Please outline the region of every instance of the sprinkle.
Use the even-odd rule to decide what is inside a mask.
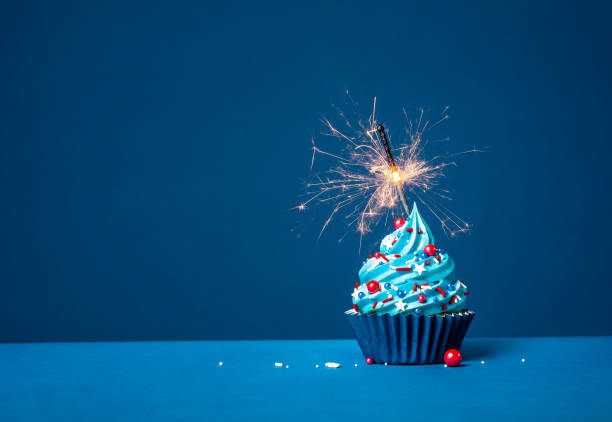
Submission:
[[[440,258],[436,256],[435,258],[434,256],[434,261],[439,264],[441,262]]]
[[[382,303],[385,303],[391,300],[393,300],[393,297],[390,297],[382,301]]]
[[[429,266],[430,265],[430,261],[426,261],[425,264],[427,266]]]
[[[521,361],[523,363],[526,361],[525,358],[522,358]]]
[[[420,234],[424,233],[423,232],[422,229],[418,229],[417,233]]]
[[[359,312],[359,310],[356,304],[353,304],[353,307],[356,312]]]
[[[446,364],[444,364],[445,369],[448,365]]]
[[[435,289],[441,293],[443,297],[446,297],[446,293],[439,287],[435,287],[437,288]]]
[[[382,257],[386,262],[390,262],[389,261],[386,257],[385,255],[381,254],[380,255],[381,259]]]
[[[451,304],[453,304],[455,302],[456,298],[455,296],[452,296],[449,302]]]
[[[378,302],[374,302],[374,303],[372,307],[373,310],[376,306]]]
[[[218,364],[219,366],[223,366],[223,362],[221,360]]]
[[[359,282],[356,282],[355,287],[356,290],[360,285]]]
[[[274,365],[276,367],[282,367],[283,365],[283,363],[281,362],[275,362]]]
[[[398,254],[394,254],[394,255],[396,258],[400,258],[402,256]]]
[[[465,296],[469,295],[469,291],[466,290],[464,293],[464,295],[467,295]]]
[[[485,363],[484,359],[482,362],[481,360],[481,364],[485,364]]]
[[[392,243],[393,246],[395,243],[396,243],[398,239],[396,237]]]
[[[384,365],[387,366],[388,364],[389,363],[385,362]]]
[[[369,258],[373,258],[373,257],[370,253]]]
[[[418,284],[415,282],[414,284],[413,291],[416,291],[417,290]]]
[[[397,271],[411,271],[411,267],[398,267],[394,269]]]
[[[422,283],[424,284],[420,284],[419,287],[425,286],[429,286],[429,283]]]
[[[355,363],[354,366],[357,367],[358,365],[359,364]]]
[[[408,232],[412,232],[413,230],[413,228],[407,228],[406,231]]]
[[[287,368],[289,368],[289,365],[284,366]]]
[[[340,367],[340,365],[339,363],[331,362],[326,362],[325,365],[326,367],[331,368],[336,368]]]
[[[442,306],[442,310],[446,310],[447,308],[447,307],[444,303]]]
[[[317,364],[316,363],[315,368],[319,368],[319,365]]]

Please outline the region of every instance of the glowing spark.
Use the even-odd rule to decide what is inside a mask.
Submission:
[[[425,205],[440,222],[444,233],[452,236],[459,232],[469,231],[469,224],[433,199],[425,199],[425,194],[432,193],[443,199],[448,199],[448,192],[439,188],[439,179],[444,176],[445,167],[456,164],[451,161],[445,161],[445,157],[438,156],[428,160],[424,158],[424,148],[428,141],[423,137],[427,130],[436,126],[448,118],[446,107],[440,118],[432,124],[424,118],[424,111],[420,110],[417,120],[411,121],[404,110],[408,123],[406,132],[408,136],[406,144],[394,149],[393,154],[394,159],[389,160],[390,154],[385,149],[375,115],[376,111],[376,98],[374,98],[372,112],[367,120],[350,121],[343,111],[338,112],[346,128],[342,131],[326,118],[321,119],[327,130],[326,135],[336,138],[340,142],[341,150],[332,153],[317,146],[313,138],[311,168],[314,168],[316,155],[331,160],[335,163],[321,174],[316,174],[313,181],[306,184],[306,198],[296,209],[303,210],[313,201],[331,205],[331,211],[319,234],[319,238],[335,216],[343,215],[349,227],[354,227],[362,236],[370,231],[373,224],[389,214],[400,202],[398,183],[412,200],[417,200]]]

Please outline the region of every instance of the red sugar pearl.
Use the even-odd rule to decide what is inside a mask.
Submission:
[[[434,256],[437,254],[437,250],[436,246],[432,244],[429,244],[424,247],[424,248],[423,252],[429,256]]]
[[[420,234],[422,234],[424,232],[420,229],[418,229],[417,233]]]
[[[393,224],[396,229],[398,229],[404,225],[405,223],[405,219],[400,217],[396,219],[395,219]]]
[[[425,295],[422,294],[418,296],[418,301],[421,303],[425,303],[427,299],[426,299]]]
[[[366,360],[366,364],[370,365],[374,363],[374,361],[371,357],[367,357]]]
[[[449,366],[453,367],[457,366],[461,363],[462,359],[462,356],[458,349],[450,349],[445,352],[444,357],[444,362]]]
[[[430,261],[426,261],[425,264],[426,266],[430,265]]]
[[[382,257],[381,256],[380,252],[375,252],[374,257],[378,259],[378,258]]]
[[[374,280],[371,280],[373,281],[368,282],[366,286],[368,290],[371,294],[375,293],[380,290],[380,286],[378,282]]]

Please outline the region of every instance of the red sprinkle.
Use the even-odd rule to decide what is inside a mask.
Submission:
[[[413,230],[413,228],[407,228],[406,231],[408,232],[412,232]]]
[[[446,293],[439,287],[435,287],[437,288],[435,289],[441,293],[443,297],[446,297]]]
[[[374,303],[372,307],[373,310],[376,306],[378,302],[374,302]]]
[[[455,302],[456,298],[456,296],[452,296],[449,302],[451,304]]]
[[[444,303],[442,306],[442,310],[446,310],[447,308],[447,307]]]
[[[389,261],[386,257],[385,255],[381,254],[380,255],[381,259],[382,257],[386,262],[390,262]]]
[[[398,254],[394,254],[395,257],[398,258],[402,256]]]
[[[469,291],[466,290],[464,293],[464,295],[469,295]]]
[[[371,255],[369,255],[369,258],[373,258],[373,256]]]
[[[359,282],[356,282],[355,287],[356,290],[360,285]]]
[[[356,312],[359,312],[359,310],[356,304],[353,304],[353,307]]]
[[[418,286],[418,285],[415,281],[413,291],[416,291]]]
[[[424,284],[420,284],[419,287],[425,286],[429,286],[429,283],[422,283]]]
[[[392,243],[393,246],[397,241],[397,238],[395,239],[394,240]]]
[[[394,269],[397,271],[411,271],[411,267],[401,267]]]
[[[390,297],[382,301],[382,303],[385,303],[389,301],[393,300],[393,297]]]

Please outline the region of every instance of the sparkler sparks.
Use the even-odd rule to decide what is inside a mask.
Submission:
[[[475,149],[450,156],[437,156],[429,160],[424,157],[424,150],[429,141],[423,136],[430,130],[448,118],[448,106],[434,123],[425,119],[422,109],[415,120],[410,120],[404,110],[408,126],[406,130],[407,143],[394,149],[389,149],[383,126],[376,122],[376,98],[374,98],[372,111],[367,120],[351,122],[341,110],[339,114],[343,121],[342,131],[324,117],[323,122],[328,131],[324,134],[337,139],[341,147],[339,152],[332,153],[317,146],[313,137],[311,168],[313,170],[317,156],[329,158],[335,163],[321,174],[316,174],[313,181],[306,184],[305,200],[295,208],[302,211],[314,203],[330,204],[331,211],[320,232],[319,238],[334,218],[343,215],[349,227],[355,228],[361,237],[370,231],[373,225],[384,217],[391,215],[398,204],[404,202],[403,194],[425,205],[439,221],[444,232],[450,236],[470,230],[469,224],[430,196],[450,200],[447,190],[440,188],[439,181],[444,175],[444,168],[456,164],[448,159],[454,156],[476,151]],[[404,212],[408,212],[408,204],[404,203]]]

